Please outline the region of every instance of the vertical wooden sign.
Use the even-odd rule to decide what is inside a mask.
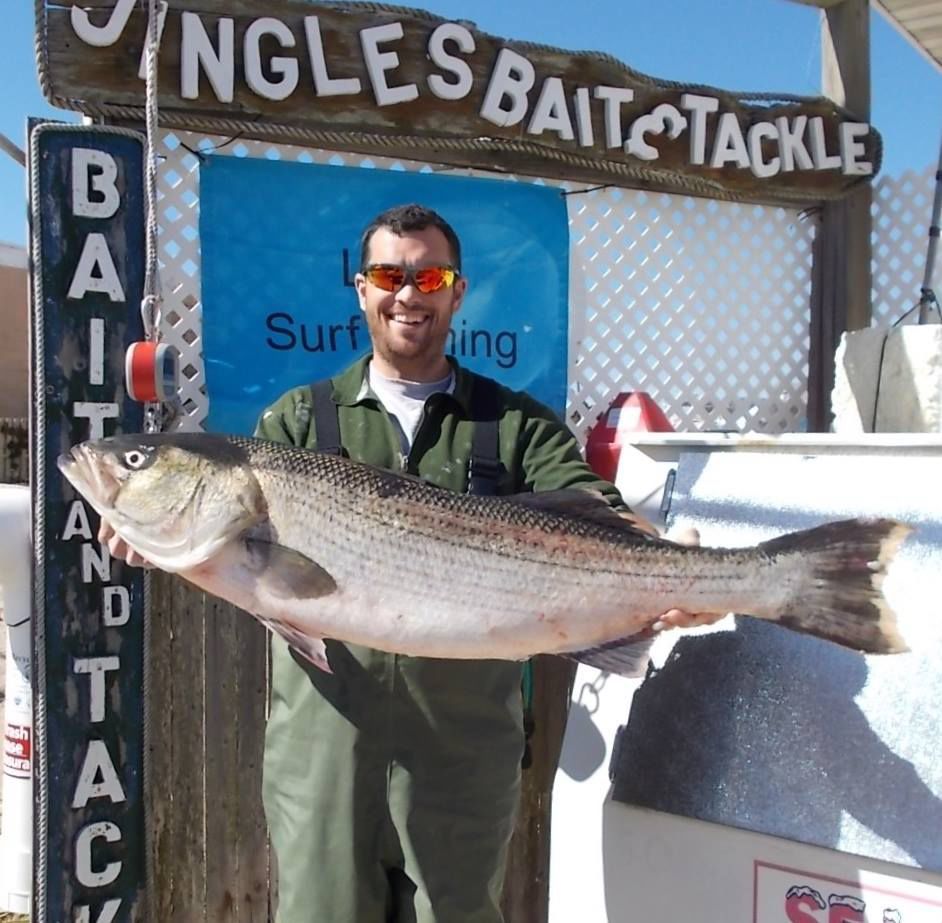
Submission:
[[[56,457],[81,440],[143,429],[142,407],[126,397],[123,358],[128,344],[143,337],[140,309],[144,274],[143,142],[139,135],[121,130],[44,124],[34,127],[30,135],[32,298],[31,349],[31,455],[33,494],[34,593],[33,685],[36,733],[33,920],[37,923],[105,923],[144,919],[143,710],[143,574],[115,560],[97,540],[98,517],[58,473]]]

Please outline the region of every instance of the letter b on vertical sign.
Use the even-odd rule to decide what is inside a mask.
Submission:
[[[143,573],[114,560],[97,541],[98,516],[58,473],[57,456],[83,440],[143,429],[142,407],[126,397],[123,360],[128,344],[143,338],[140,310],[144,273],[143,142],[139,135],[122,130],[46,124],[35,127],[30,135],[32,296],[31,345],[32,408],[31,445],[34,520],[35,590],[33,673],[36,730],[33,919],[39,922],[144,920],[143,701]]]

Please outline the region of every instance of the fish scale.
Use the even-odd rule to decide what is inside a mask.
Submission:
[[[323,667],[322,638],[336,638],[395,652],[439,657],[520,659],[538,653],[582,653],[604,645],[608,650],[643,633],[668,608],[721,615],[731,610],[764,618],[859,650],[886,651],[905,649],[881,589],[885,571],[908,528],[890,520],[835,522],[743,549],[690,548],[647,536],[592,493],[573,491],[517,497],[478,497],[447,492],[419,479],[313,451],[252,439],[200,433],[118,437],[80,445],[59,461],[63,472],[128,542],[145,557],[251,612]],[[175,533],[170,517],[154,512],[158,495],[165,510],[176,509],[195,534],[188,540]]]

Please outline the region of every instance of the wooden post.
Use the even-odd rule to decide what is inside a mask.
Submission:
[[[530,742],[532,763],[523,775],[520,807],[506,868],[502,908],[507,923],[547,923],[549,903],[549,875],[552,787],[561,752],[576,664],[559,657],[541,656],[534,659],[533,686],[533,709],[535,728]]]
[[[809,364],[808,430],[827,431],[830,426],[830,397],[834,382],[834,353],[843,331],[868,328],[871,318],[871,186],[864,182],[843,199],[823,206],[819,231],[814,249]],[[822,88],[824,94],[846,108],[862,123],[870,119],[869,0],[842,0],[822,10]]]

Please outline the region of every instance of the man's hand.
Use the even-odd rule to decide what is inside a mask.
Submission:
[[[110,523],[102,518],[98,534],[98,540],[103,544],[107,545],[112,558],[122,559],[130,566],[138,567],[153,568],[152,564],[131,548],[116,533]]]
[[[658,632],[675,628],[689,628],[712,624],[725,617],[726,613],[692,613],[678,609],[671,609],[659,616],[651,626],[653,631]],[[700,539],[698,531],[693,527],[675,532],[669,532],[663,537],[679,544],[695,547],[700,545]]]

